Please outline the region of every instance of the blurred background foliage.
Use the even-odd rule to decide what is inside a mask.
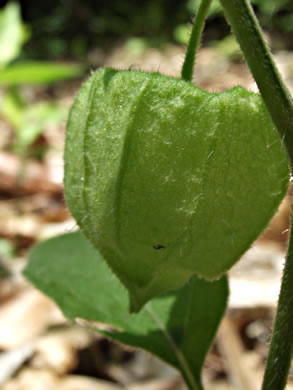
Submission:
[[[191,22],[200,0],[133,0],[53,0],[46,2],[35,0],[18,0],[21,7],[23,19],[31,36],[25,46],[22,56],[37,59],[57,59],[64,58],[79,59],[85,57],[91,50],[100,48],[104,49],[129,38],[135,37],[140,39],[130,43],[135,47],[143,44],[158,47],[171,41],[179,43],[185,43],[188,32],[188,21]],[[293,48],[293,0],[253,0],[254,8],[264,28],[275,36],[277,46],[283,45],[287,48]],[[218,0],[214,0],[212,5],[205,35],[205,41],[217,40],[223,38],[229,34],[229,28],[224,20]],[[282,34],[282,40],[278,41],[278,36]],[[4,1],[4,5],[12,1]]]
[[[45,127],[60,123],[66,118],[67,110],[57,103],[48,101],[42,101],[34,102],[26,96],[22,86],[27,85],[44,85],[48,86],[59,81],[81,76],[84,70],[82,66],[69,64],[55,63],[51,61],[35,61],[22,59],[23,47],[24,43],[31,37],[28,26],[22,21],[20,5],[15,2],[8,2],[6,6],[0,9],[0,51],[1,55],[0,64],[0,85],[3,89],[1,92],[1,98],[0,113],[13,130],[13,137],[12,141],[8,147],[18,154],[24,157],[28,155],[29,148],[40,135]]]

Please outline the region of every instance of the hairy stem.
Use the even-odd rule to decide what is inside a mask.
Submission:
[[[283,140],[289,156],[291,167],[293,167],[293,102],[292,97],[283,82],[274,62],[268,47],[264,39],[259,25],[251,7],[247,0],[221,0],[225,13],[240,44],[242,50],[270,114]],[[293,347],[293,230],[293,223],[291,219],[291,224],[290,242],[284,270],[277,312],[266,369],[263,383],[262,390],[283,390],[286,385]]]
[[[262,389],[265,390],[281,390],[286,387],[287,379],[291,361],[293,342],[293,336],[292,332],[293,326],[293,250],[292,227],[292,218],[291,220],[291,233],[289,247],[283,275],[276,319],[272,336],[271,343]]]
[[[195,18],[187,49],[181,73],[181,77],[183,80],[190,81],[192,80],[192,78],[194,67],[196,54],[199,47],[200,43],[201,36],[212,0],[201,0],[201,3]]]

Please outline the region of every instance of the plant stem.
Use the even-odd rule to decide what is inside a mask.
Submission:
[[[262,390],[281,390],[285,388],[291,361],[293,342],[293,336],[292,332],[293,328],[293,246],[292,227],[293,221],[291,218],[291,231],[289,247],[283,275],[282,282],[274,328],[272,336],[270,349],[266,367]]]
[[[187,49],[184,61],[181,72],[181,77],[183,80],[190,81],[192,80],[192,78],[194,67],[196,54],[200,44],[200,40],[201,36],[212,0],[201,0],[201,3],[195,18]]]
[[[289,156],[292,172],[293,162],[293,100],[282,79],[275,65],[268,47],[265,42],[259,25],[251,7],[247,0],[221,0],[225,13],[240,44],[242,50],[270,114],[283,140]],[[285,388],[293,349],[293,307],[293,221],[291,218],[291,230],[289,247],[284,270],[277,312],[264,379],[262,390],[282,390]]]

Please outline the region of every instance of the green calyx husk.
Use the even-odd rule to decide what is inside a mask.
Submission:
[[[276,210],[288,188],[288,166],[287,157],[280,139],[260,96],[237,86],[223,93],[208,93],[188,82],[156,73],[148,73],[140,71],[119,71],[109,68],[103,68],[94,73],[80,90],[72,107],[68,123],[65,152],[65,192],[68,205],[83,233],[102,254],[109,265],[129,291],[131,306],[131,311],[138,311],[146,301],[157,295],[183,286],[194,274],[207,279],[218,278],[230,268],[249,247],[265,227]]]

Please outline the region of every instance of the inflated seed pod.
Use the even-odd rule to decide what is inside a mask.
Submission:
[[[288,165],[286,153],[260,96],[246,91],[241,87],[236,87],[223,93],[208,93],[188,82],[154,73],[147,73],[139,71],[119,71],[105,67],[93,74],[80,90],[72,107],[67,128],[65,155],[65,190],[67,203],[82,231],[102,254],[109,265],[129,291],[132,311],[137,311],[147,301],[157,295],[184,285],[194,273],[208,279],[216,279],[228,270],[248,248],[265,227],[276,210],[288,187]]]

